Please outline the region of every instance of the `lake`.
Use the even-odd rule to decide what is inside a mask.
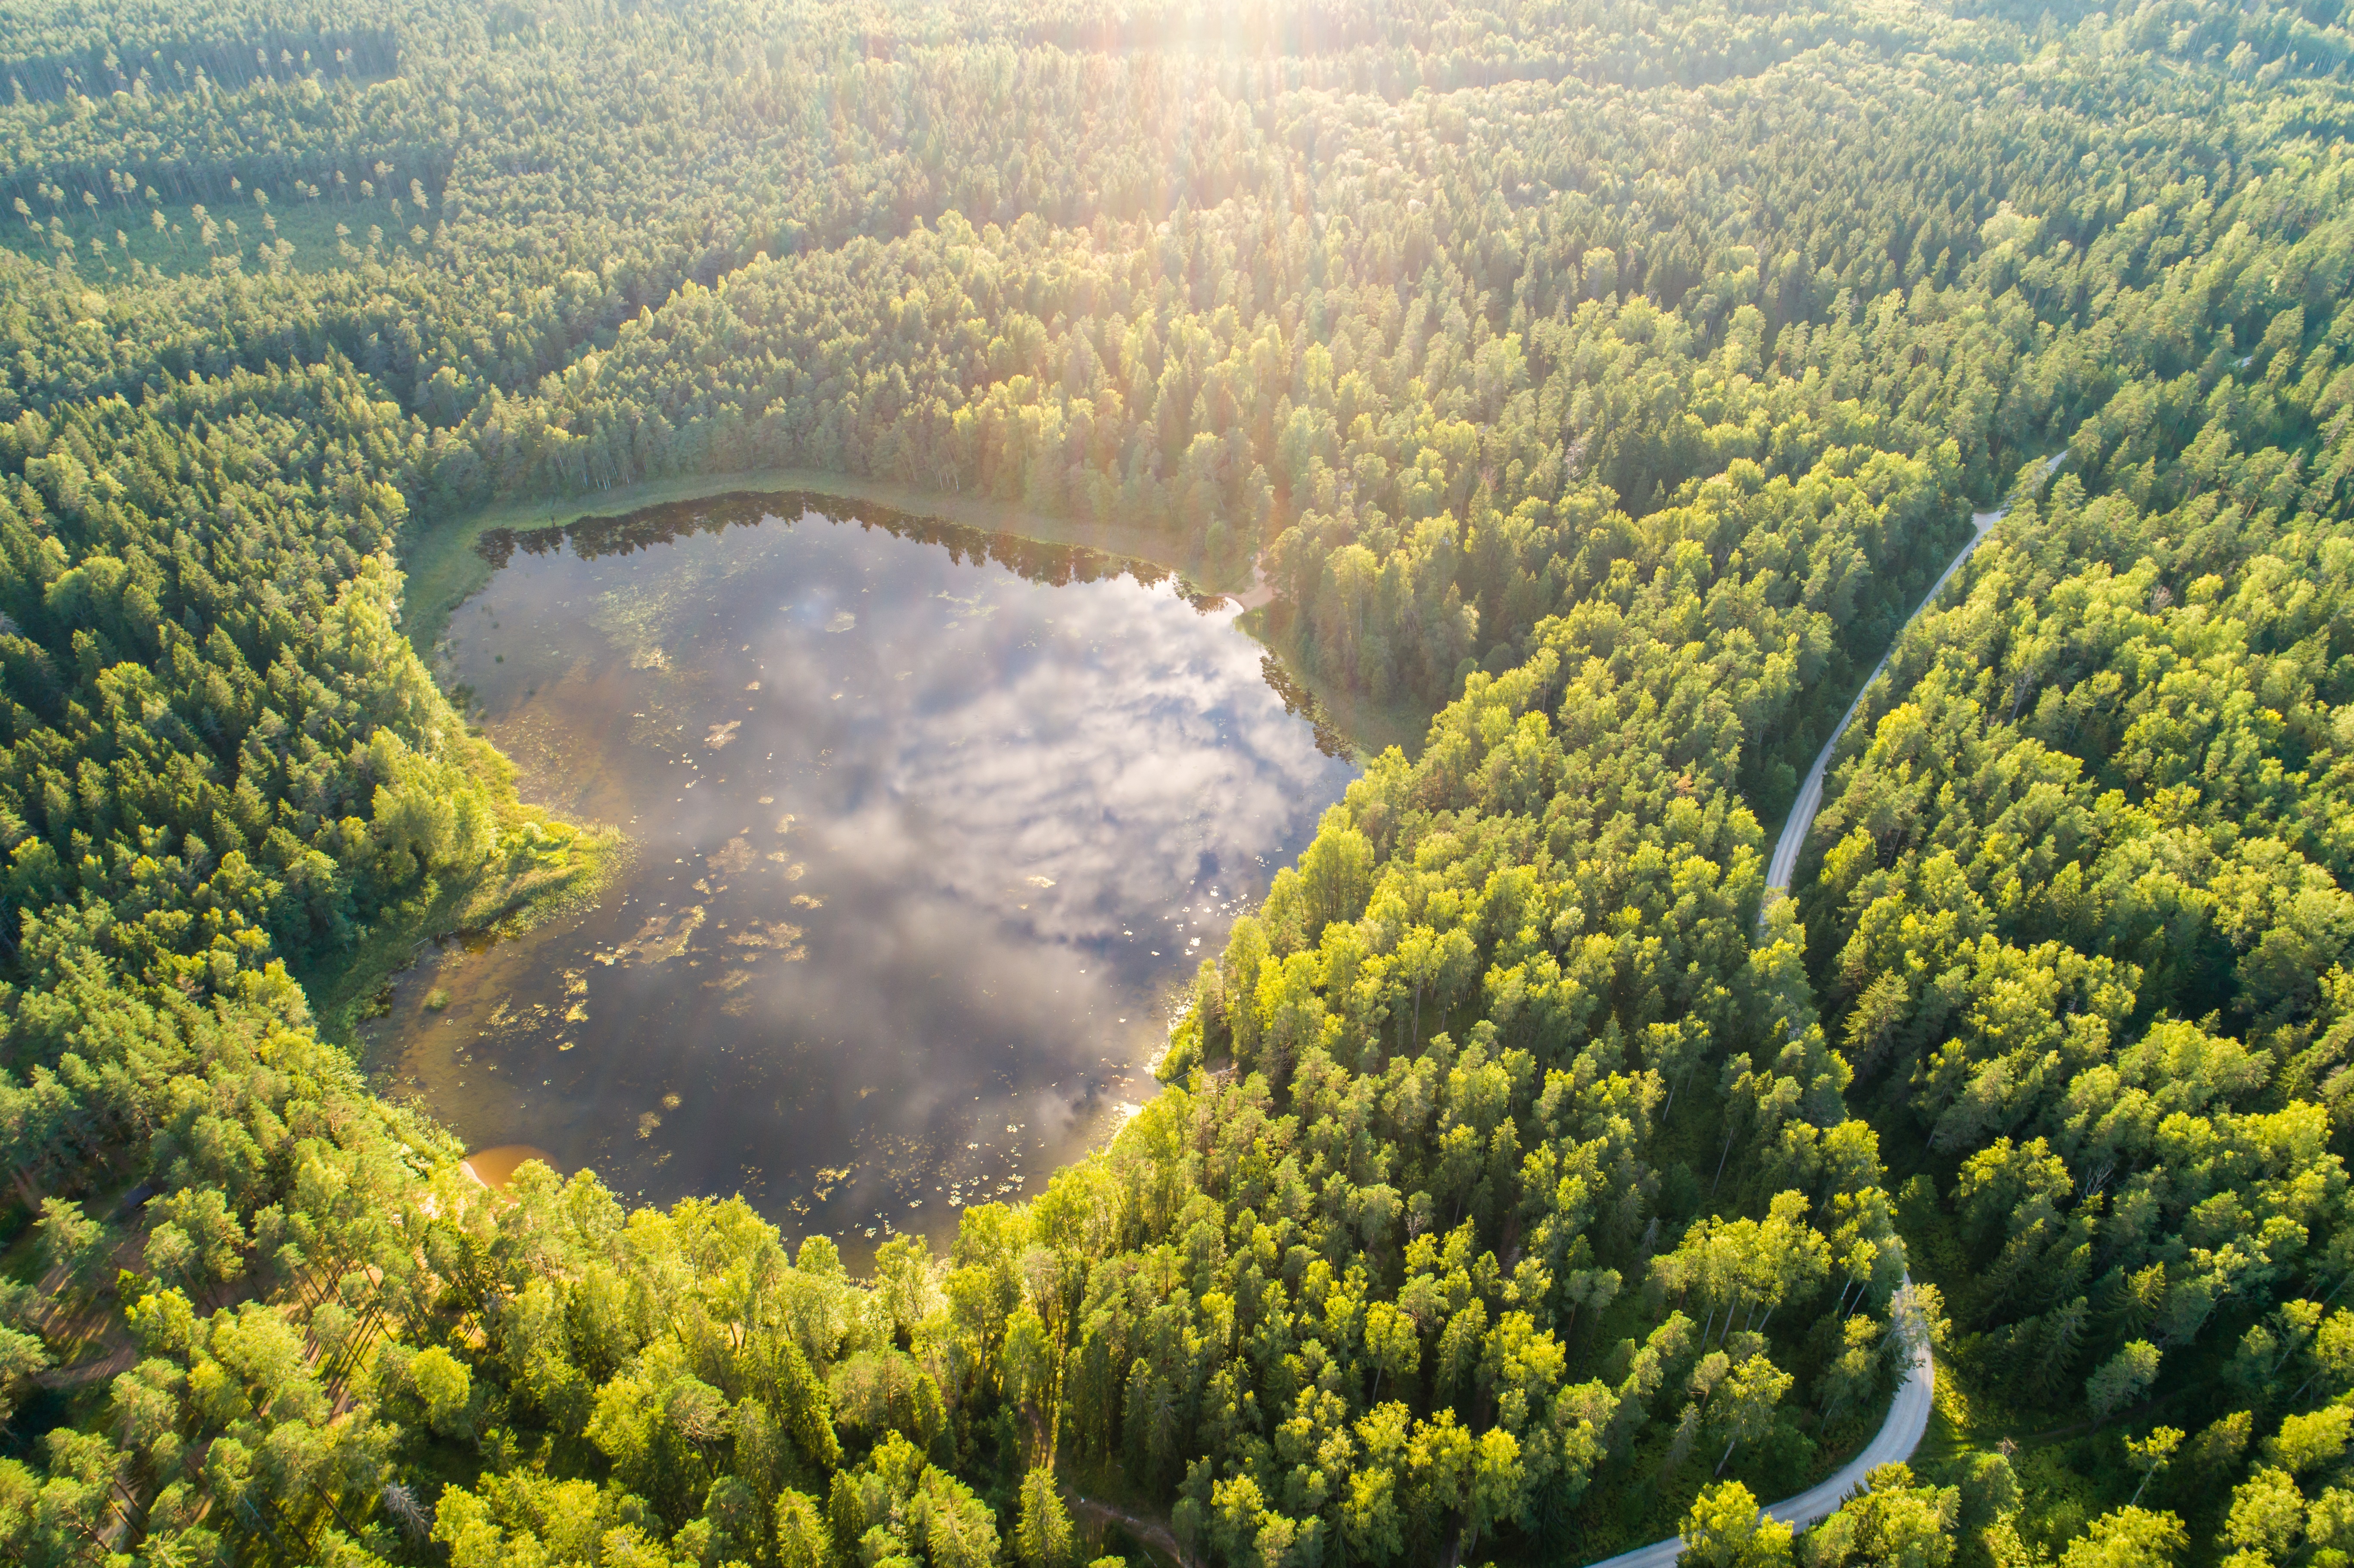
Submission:
[[[740,1192],[793,1236],[822,1232],[855,1258],[897,1230],[949,1236],[961,1205],[1036,1194],[1049,1171],[1102,1140],[1143,1097],[1186,980],[1303,845],[1357,768],[1266,652],[1234,624],[1240,610],[1150,566],[810,496],[733,496],[535,533],[486,535],[493,577],[452,619],[440,673],[516,767],[525,800],[628,832],[635,856],[597,907],[509,940],[451,940],[398,979],[387,1014],[366,1026],[367,1058],[382,1086],[418,1100],[475,1149],[526,1144],[638,1201]]]

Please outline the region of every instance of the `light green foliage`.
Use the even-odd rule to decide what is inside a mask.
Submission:
[[[1016,1551],[1025,1568],[1069,1568],[1075,1542],[1072,1523],[1058,1491],[1053,1472],[1043,1466],[1029,1470],[1022,1481],[1015,1539]]]
[[[2105,1419],[2139,1398],[2156,1380],[2161,1353],[2147,1341],[2136,1340],[2098,1368],[2086,1383],[2086,1400],[2095,1421]]]
[[[1944,1568],[1954,1560],[1956,1526],[1959,1523],[1960,1496],[1957,1489],[1917,1484],[1908,1466],[1893,1463],[1875,1468],[1867,1478],[1867,1492],[1848,1501],[1800,1540],[1798,1554],[1808,1568],[1846,1568],[1850,1564],[1870,1564],[1879,1568]]]
[[[33,1375],[51,1364],[49,1353],[38,1336],[12,1328],[0,1327],[0,1422],[13,1414]]]
[[[2059,1568],[2170,1568],[2181,1559],[2190,1541],[2180,1520],[2171,1514],[2126,1506],[2093,1520],[2084,1536],[2068,1543],[2059,1559]]]
[[[928,1563],[935,1568],[991,1568],[1002,1550],[999,1532],[991,1515],[969,1489],[925,1461],[916,1446],[896,1432],[886,1435],[864,1466],[834,1473],[826,1510],[832,1556],[841,1561]],[[827,1552],[811,1531],[816,1519],[789,1495],[779,1500],[779,1540],[781,1552],[823,1561]]]
[[[1683,1547],[1678,1563],[1696,1568],[1777,1568],[1793,1561],[1792,1531],[1788,1525],[1765,1516],[1757,1500],[1740,1481],[1713,1482],[1701,1490],[1679,1530]]]
[[[433,1539],[448,1547],[453,1567],[491,1568],[496,1564],[596,1563],[607,1539],[620,1528],[611,1499],[586,1480],[552,1482],[539,1477],[525,1476],[486,1478],[479,1495],[461,1487],[444,1489],[434,1510]]]
[[[125,1307],[126,1322],[143,1348],[152,1354],[169,1351],[186,1357],[197,1339],[196,1319],[187,1298],[176,1289],[167,1289],[160,1293],[143,1295]]]
[[[44,1258],[50,1267],[61,1272],[69,1283],[80,1283],[101,1266],[110,1243],[104,1225],[84,1215],[80,1203],[52,1197],[42,1200],[37,1228]]]
[[[814,1500],[804,1493],[789,1489],[779,1495],[775,1509],[777,1539],[775,1560],[779,1568],[827,1568],[832,1561],[832,1546],[822,1514]]]
[[[152,1182],[119,1298],[141,1359],[0,1478],[0,1556],[37,1563],[91,1557],[961,1568],[1078,1558],[1053,1478],[1112,1468],[1209,1568],[1549,1561],[1687,1531],[1711,1562],[1787,1561],[1755,1508],[1851,1452],[1925,1340],[1973,1437],[2110,1424],[2006,1464],[1974,1450],[1890,1473],[1795,1548],[1822,1562],[2171,1563],[2196,1540],[2288,1563],[2352,1549],[2342,1402],[2354,1389],[2345,1093],[2354,1080],[2353,336],[2346,20],[2326,5],[1654,7],[831,6],[493,7],[411,0],[324,23],[263,0],[89,18],[36,5],[0,20],[16,100],[0,105],[0,1145],[51,1264],[87,1285],[107,1246],[69,1197]],[[790,465],[1130,530],[1221,580],[1263,579],[1265,635],[1320,685],[1430,719],[1419,751],[1378,756],[1200,976],[1151,1104],[1029,1206],[967,1210],[947,1255],[896,1239],[855,1281],[823,1238],[785,1239],[741,1202],[630,1213],[594,1180],[531,1170],[495,1200],[451,1174],[448,1137],[378,1098],[313,1028],[305,990],[493,872],[551,875],[571,852],[531,823],[408,639],[398,558],[466,510]],[[2015,504],[1864,694],[1787,900],[1764,890],[1768,835],[1836,718],[1981,510]],[[9,1292],[0,1393],[48,1355]]]
[[[427,1417],[436,1432],[456,1436],[463,1424],[471,1391],[469,1370],[442,1347],[435,1346],[421,1352],[408,1362],[408,1376],[425,1406]]]
[[[2127,1437],[2125,1444],[2129,1465],[2144,1478],[2137,1487],[2134,1500],[2137,1505],[2150,1481],[2168,1468],[2184,1436],[2180,1430],[2161,1425],[2142,1437]]]
[[[2264,1457],[2293,1475],[2300,1475],[2337,1460],[2346,1450],[2350,1426],[2354,1426],[2354,1411],[2340,1405],[2323,1410],[2284,1417],[2278,1430],[2264,1445]]]

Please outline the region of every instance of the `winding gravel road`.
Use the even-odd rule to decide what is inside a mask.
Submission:
[[[1933,1404],[1935,1367],[1925,1335],[1915,1335],[1913,1360],[1881,1429],[1854,1458],[1824,1481],[1797,1496],[1767,1505],[1765,1513],[1800,1531],[1829,1515],[1849,1497],[1864,1489],[1866,1477],[1879,1466],[1908,1460],[1925,1435]],[[2008,510],[2008,506],[1973,515],[1974,534],[1932,586],[1862,686],[1809,768],[1775,847],[1768,867],[1766,901],[1787,894],[1798,856],[1820,805],[1827,769],[1846,730],[1873,683],[1880,678],[1902,637],[1929,607]],[[1608,1558],[1590,1568],[1668,1568],[1680,1557],[1683,1542],[1673,1537]],[[2048,474],[2053,460],[2047,460],[2041,472]]]
[[[1828,767],[1840,740],[1871,688],[1884,672],[1903,634],[1937,597],[1997,523],[2007,514],[2008,507],[1973,515],[1974,533],[1925,596],[1863,684],[1808,771],[1769,862],[1766,888],[1769,900],[1775,893],[1787,893],[1798,856],[1820,805]]]
[[[1934,1365],[1925,1336],[1916,1336],[1913,1361],[1881,1429],[1857,1456],[1826,1480],[1800,1494],[1768,1505],[1764,1512],[1801,1531],[1830,1514],[1849,1497],[1864,1489],[1865,1478],[1879,1466],[1908,1460],[1925,1435],[1933,1404]],[[1672,1537],[1610,1557],[1592,1568],[1670,1568],[1683,1550],[1681,1539]]]

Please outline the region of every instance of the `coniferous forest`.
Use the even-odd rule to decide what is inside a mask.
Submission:
[[[947,7],[903,0],[19,0],[0,16],[0,1558],[14,1563],[1368,1568],[1584,1563],[1681,1532],[1685,1562],[1748,1568],[2320,1568],[2354,1544],[2354,66],[2344,0],[1001,0]],[[1147,532],[1203,580],[1265,579],[1265,638],[1320,691],[1427,722],[1419,747],[1380,754],[1201,974],[1143,1112],[1029,1202],[969,1208],[948,1251],[896,1238],[864,1274],[722,1192],[659,1211],[535,1164],[496,1195],[462,1176],[450,1134],[374,1094],[328,1014],[387,944],[593,894],[607,836],[533,810],[421,658],[403,566],[484,511],[785,467]],[[1826,1521],[1796,1535],[1757,1511],[1831,1475],[1865,1444],[1925,1343],[1937,1369],[1927,1438]],[[1882,655],[1784,896],[1766,859],[1810,762]],[[1963,570],[1905,627],[1981,514],[2009,508]]]

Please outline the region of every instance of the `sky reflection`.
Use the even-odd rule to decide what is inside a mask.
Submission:
[[[469,688],[492,736],[517,762],[525,796],[573,815],[625,824],[641,847],[633,869],[601,907],[513,942],[445,952],[402,980],[370,1059],[475,1146],[529,1142],[647,1201],[739,1191],[796,1235],[824,1231],[861,1255],[894,1229],[950,1233],[957,1206],[1030,1192],[1147,1094],[1173,993],[1354,776],[1264,677],[1261,648],[1172,582],[1079,553],[1011,547],[934,523],[843,524],[772,497],[497,542],[506,564],[452,622],[446,677]]]

